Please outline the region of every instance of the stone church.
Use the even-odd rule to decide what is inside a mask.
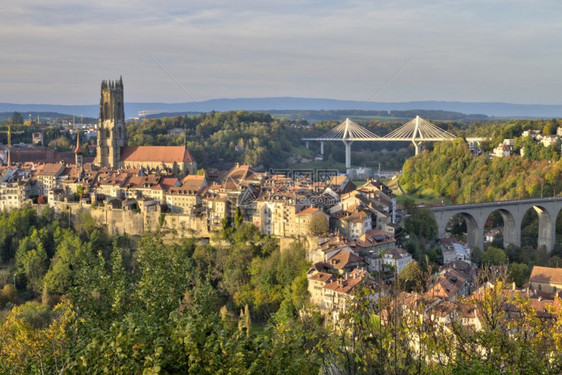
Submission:
[[[142,167],[147,169],[170,170],[179,175],[196,174],[197,170],[197,165],[194,159],[185,146],[127,146],[127,133],[124,113],[123,86],[122,77],[117,81],[102,81],[101,90],[99,123],[97,134],[97,151],[95,164],[108,168],[138,168]]]

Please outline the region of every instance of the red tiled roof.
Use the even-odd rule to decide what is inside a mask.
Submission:
[[[182,179],[182,185],[186,190],[190,190],[199,192],[204,186],[206,181],[205,176],[201,175],[188,175]]]
[[[556,268],[546,267],[534,266],[531,273],[530,278],[529,277],[530,282],[550,283],[557,284],[562,284],[562,268]]]
[[[318,272],[309,277],[310,281],[311,280],[323,282],[325,283],[329,281],[333,278],[333,275],[329,273],[322,272]]]
[[[315,214],[315,213],[320,211],[320,209],[313,207],[308,207],[298,212],[296,215],[304,215]]]
[[[329,289],[339,293],[350,293],[354,287],[360,283],[366,276],[366,272],[363,270],[354,270],[355,272],[350,273],[349,278],[341,278],[326,284],[324,287],[325,289]]]
[[[39,173],[36,175],[49,176],[56,176],[61,173],[65,168],[66,167],[62,164],[52,163],[48,163],[44,165],[43,166],[43,167]]]
[[[175,177],[163,177],[160,182],[160,183],[164,189],[165,188],[168,189],[168,188],[176,186],[178,183],[178,179]]]
[[[161,189],[159,184],[160,180],[160,176],[151,175],[147,176],[131,176],[127,184],[127,187],[134,188],[149,188],[147,187]]]
[[[396,240],[392,234],[381,230],[372,229],[367,231],[356,241],[356,245],[360,247],[370,247],[376,245],[384,244],[389,243],[396,242]]]
[[[194,162],[194,159],[185,146],[126,146],[121,148],[121,160],[127,162],[141,162],[145,161],[150,162],[162,162],[166,163],[181,162]]]
[[[327,262],[332,267],[336,269],[341,269],[347,266],[352,263],[359,262],[363,260],[363,258],[354,254],[351,250],[342,249],[336,254],[330,258]]]
[[[362,223],[366,220],[368,219],[368,215],[363,211],[354,211],[353,213],[347,216],[340,218],[340,220],[343,220],[352,223]]]

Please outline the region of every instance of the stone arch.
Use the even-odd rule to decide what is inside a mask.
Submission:
[[[547,252],[550,253],[553,248],[555,240],[555,231],[556,233],[555,224],[555,218],[551,217],[550,212],[543,206],[536,205],[532,208],[537,212],[539,219],[538,237],[537,244],[538,248],[545,247]]]
[[[498,212],[502,218],[503,224],[502,232],[503,242],[504,247],[511,245],[520,246],[520,227],[521,223],[515,217],[512,212],[504,208],[497,208],[499,209],[492,210],[487,216],[484,221],[485,223],[493,213]],[[484,231],[484,225],[482,229]]]
[[[555,238],[554,242],[554,246],[558,246],[562,247],[562,209],[559,209],[557,214],[556,212],[556,220],[554,220],[554,238]],[[560,238],[560,240],[557,239]]]
[[[552,207],[547,204],[536,204],[527,206],[524,212],[520,226],[522,237],[522,245],[530,245],[539,249],[544,248],[549,254],[554,247],[556,232],[556,214]],[[528,231],[523,231],[523,224],[528,226],[531,223],[529,215],[535,215],[538,219],[538,228],[536,234],[533,230],[530,234]],[[531,239],[532,243],[528,243]],[[536,237],[536,244],[534,241]]]
[[[447,226],[454,216],[459,215],[465,220],[467,231],[467,242],[470,248],[478,247],[481,248],[482,246],[482,233],[478,221],[472,214],[462,211],[457,212],[443,212],[439,215],[436,215],[436,220],[438,224],[439,234],[439,238],[444,238],[445,234],[445,230]]]

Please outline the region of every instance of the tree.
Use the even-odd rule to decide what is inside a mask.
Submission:
[[[73,284],[76,276],[76,272],[82,267],[87,265],[92,258],[90,246],[81,242],[80,238],[72,232],[65,230],[62,235],[61,241],[57,247],[49,269],[45,276],[45,281],[50,292],[61,294],[67,293]]]
[[[487,250],[482,253],[482,264],[489,266],[499,265],[503,265],[507,263],[507,257],[504,250],[490,246]]]
[[[417,207],[415,200],[410,198],[406,198],[403,203],[405,211],[409,214],[413,214],[416,211]]]
[[[5,307],[3,306],[7,303],[16,303],[17,297],[17,290],[15,286],[11,284],[5,284],[1,290],[0,291],[0,307]]]
[[[324,214],[318,213],[312,216],[308,225],[308,228],[311,233],[318,236],[320,235],[328,232],[329,228],[328,220],[326,218]]]
[[[68,334],[73,331],[76,323],[75,313],[71,305],[67,302],[58,305],[52,310],[47,306],[34,302],[29,302],[23,305],[14,307],[0,327],[0,335],[2,339],[0,343],[0,373],[65,373],[70,360],[72,359],[67,351],[71,336]]]
[[[234,220],[234,228],[237,229],[239,228],[242,223],[243,219],[240,208],[238,206],[235,211]]]
[[[34,292],[38,293],[42,290],[43,284],[43,278],[47,270],[48,259],[46,251],[40,243],[37,248],[29,251],[24,255],[21,261],[21,265],[26,276],[29,284]]]
[[[413,215],[406,217],[405,222],[405,229],[409,234],[413,234],[421,239],[425,239],[430,241],[436,238],[437,234],[437,223],[433,214],[429,209],[425,208],[419,208],[421,209],[416,209]]]
[[[531,270],[531,269],[527,264],[517,263],[511,263],[509,266],[509,281],[514,282],[518,287],[522,287],[524,283],[528,280]]]
[[[20,125],[24,123],[23,117],[20,112],[14,111],[11,118],[11,122],[15,125]]]
[[[48,145],[50,148],[54,148],[59,151],[69,151],[73,148],[70,142],[67,137],[61,136],[56,139],[52,140]]]
[[[415,291],[418,292],[423,292],[424,286],[423,273],[416,261],[411,261],[402,269],[398,276],[401,284],[401,288],[409,292]]]
[[[481,264],[482,262],[482,250],[478,247],[474,247],[471,252],[471,261],[476,264]]]
[[[548,135],[557,133],[556,132],[556,126],[550,121],[546,123],[542,130],[542,133]]]

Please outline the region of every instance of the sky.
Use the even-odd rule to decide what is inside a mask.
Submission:
[[[100,80],[123,77],[126,102],[191,102],[217,98],[300,97],[392,102],[427,100],[482,102],[487,101],[534,104],[562,104],[562,0],[514,0],[424,1],[418,0],[360,1],[328,0],[316,1],[218,0],[192,1],[188,0],[132,1],[105,0],[85,1],[55,0],[19,0],[0,3],[0,102],[55,104],[94,104],[99,102]]]

